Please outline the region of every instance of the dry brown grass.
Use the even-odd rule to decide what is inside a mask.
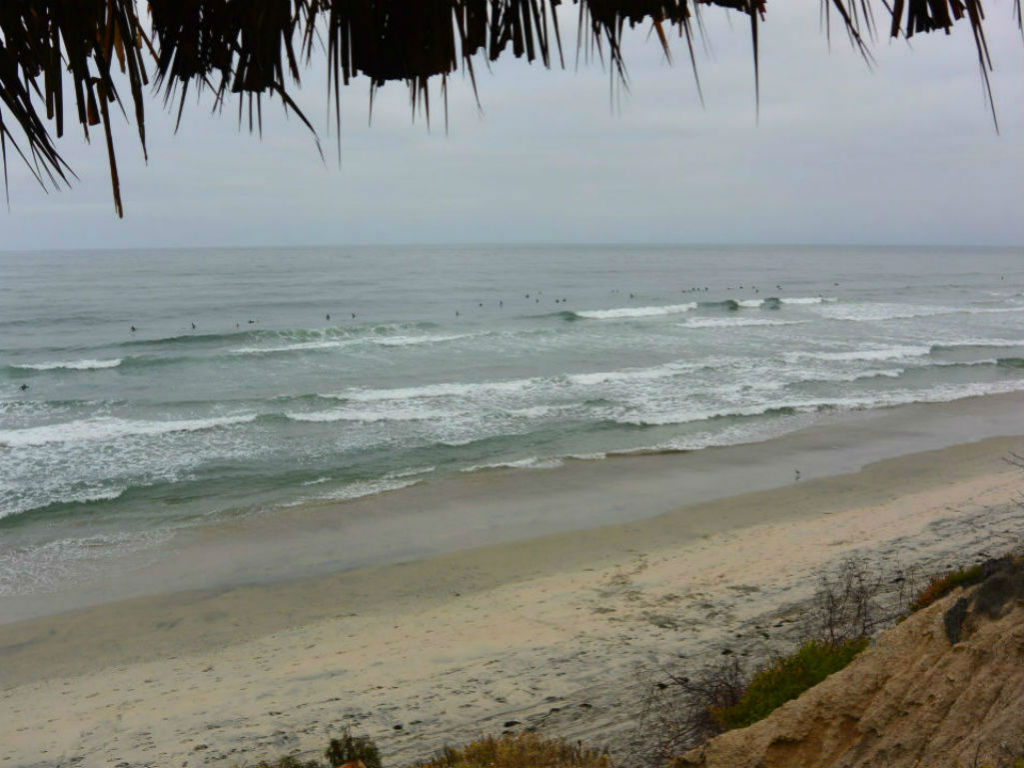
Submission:
[[[981,567],[976,565],[970,568],[951,571],[933,577],[928,584],[916,597],[910,605],[910,611],[915,612],[930,605],[960,586],[968,586],[977,582],[983,577]]]
[[[420,768],[606,768],[612,765],[608,753],[584,746],[582,743],[544,737],[530,732],[522,732],[516,735],[490,736],[482,737],[459,748],[446,747],[439,755],[428,761],[417,763]]]

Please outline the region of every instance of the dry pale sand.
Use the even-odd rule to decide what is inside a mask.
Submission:
[[[0,627],[0,766],[238,766],[297,750],[313,756],[345,724],[376,739],[388,765],[408,763],[450,741],[527,726],[598,743],[628,741],[639,698],[638,666],[674,663],[690,669],[727,649],[756,659],[793,641],[803,602],[812,595],[821,572],[854,553],[891,568],[937,569],[1020,545],[1024,508],[1015,502],[1024,474],[1001,460],[1010,451],[1024,452],[1024,438],[996,438],[871,464],[862,471],[696,505],[642,521],[467,551],[404,564],[341,573],[285,583],[142,598]]]

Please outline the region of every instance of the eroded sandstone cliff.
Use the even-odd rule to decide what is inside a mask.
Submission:
[[[844,669],[748,728],[728,732],[683,755],[678,764],[692,766],[813,766],[1020,765],[1024,757],[1024,567],[1019,560],[995,562],[986,581],[967,589],[960,589],[906,619],[882,637]]]

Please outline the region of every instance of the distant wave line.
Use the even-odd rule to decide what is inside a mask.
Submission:
[[[594,310],[579,310],[574,312],[566,311],[554,314],[565,319],[608,320],[655,317],[685,313],[701,309],[724,309],[728,310],[751,309],[777,309],[784,305],[809,305],[839,301],[835,298],[818,296],[819,297],[767,297],[763,299],[727,299],[715,301],[690,302],[681,304],[657,305],[638,307],[622,307]]]
[[[381,323],[346,326],[329,326],[321,328],[292,328],[281,329],[249,328],[219,333],[188,333],[150,339],[138,338],[122,342],[122,346],[131,347],[188,344],[213,344],[223,342],[274,340],[304,341],[359,338],[375,335],[382,337],[390,334],[412,330],[427,330],[439,327],[435,323],[426,321],[410,323]]]
[[[736,408],[727,408],[717,411],[701,411],[683,410],[666,413],[652,413],[616,418],[615,422],[626,426],[649,427],[676,425],[733,418],[745,418],[769,415],[790,415],[837,410],[866,410],[918,403],[949,402],[970,397],[1019,391],[1024,390],[1024,379],[1015,379],[1011,381],[959,385],[947,384],[925,390],[892,390],[877,392],[872,395],[829,398]]]
[[[237,425],[254,421],[258,414],[198,419],[161,421],[143,420],[128,420],[111,417],[100,417],[12,430],[0,430],[0,445],[13,448],[45,445],[51,443],[69,443],[91,441],[105,441],[137,435],[159,435],[180,432],[191,432]]]
[[[272,347],[262,347],[258,346],[242,347],[231,350],[232,354],[241,355],[259,355],[276,354],[300,351],[311,351],[331,349],[337,349],[366,344],[393,347],[443,343],[472,337],[479,334],[449,334],[445,335],[380,337],[364,337],[347,339],[298,342],[282,346]]]
[[[666,378],[708,367],[708,362],[676,361],[645,368],[628,368],[617,370],[553,375],[553,376],[478,382],[446,382],[419,386],[384,389],[352,389],[337,393],[326,393],[318,395],[324,398],[346,401],[367,402],[454,397],[466,397],[483,393],[515,394],[524,393],[535,388],[568,384],[586,387],[604,383]]]
[[[81,371],[106,369],[118,367],[123,363],[122,357],[112,359],[87,359],[72,361],[58,361],[35,363],[25,363],[11,364],[10,368],[36,371],[46,371],[62,369]]]

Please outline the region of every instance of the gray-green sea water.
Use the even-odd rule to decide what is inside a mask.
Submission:
[[[613,453],[680,450],[764,440],[810,425],[825,412],[939,401],[1024,389],[1024,251],[1018,249],[770,247],[758,248],[586,246],[473,247],[408,247],[0,253],[0,596],[58,589],[113,556],[141,556],[180,529],[319,500],[342,500],[382,493],[448,474],[504,465],[544,469],[574,456],[599,461]]]

